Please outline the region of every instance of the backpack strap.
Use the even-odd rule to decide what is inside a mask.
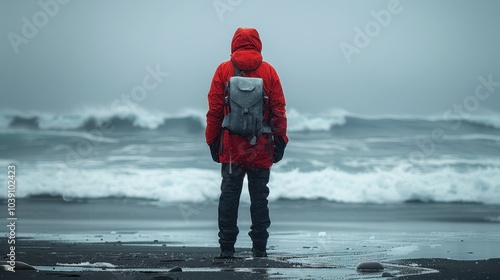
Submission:
[[[229,81],[227,81],[225,86],[224,93],[224,108],[225,110],[224,115],[228,114],[229,112],[229,105],[230,101],[229,90]],[[243,71],[241,70],[231,61],[231,63],[233,66],[235,76],[239,76],[244,77],[245,75]]]
[[[238,68],[237,67],[233,62],[231,62],[233,66],[235,74],[235,76],[237,76],[244,77],[245,75],[243,71]]]
[[[230,102],[229,97],[230,99],[229,92],[229,81],[227,81],[224,90],[224,115],[228,114],[230,109],[229,104]],[[219,153],[222,155],[224,148],[223,143],[224,133],[226,129],[227,128],[222,128],[221,132],[220,137]],[[235,76],[244,76],[244,72],[237,68],[237,66],[231,61],[234,70]],[[230,152],[230,159],[229,174],[231,174],[232,173],[231,154]]]

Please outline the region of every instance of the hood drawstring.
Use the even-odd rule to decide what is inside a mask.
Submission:
[[[229,162],[229,174],[232,174],[232,155],[230,141],[230,137],[228,137],[229,154],[230,159]]]

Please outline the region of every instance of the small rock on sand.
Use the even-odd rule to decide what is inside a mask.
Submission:
[[[383,271],[384,269],[384,268],[382,264],[377,262],[362,262],[364,263],[360,263],[357,267],[357,270],[361,272],[366,272]]]
[[[175,267],[169,270],[169,272],[182,272],[182,268],[177,266],[178,267]]]

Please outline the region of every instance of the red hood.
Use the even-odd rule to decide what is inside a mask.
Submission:
[[[253,70],[259,67],[263,59],[261,53],[262,47],[262,43],[259,34],[257,30],[253,28],[238,28],[235,33],[232,40],[231,49],[231,60],[240,70],[244,71],[248,71]]]

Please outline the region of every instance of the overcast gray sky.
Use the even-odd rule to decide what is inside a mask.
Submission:
[[[500,81],[500,0],[401,0],[297,1],[275,0],[153,0],[143,1],[121,0],[0,0],[0,57],[1,109],[13,109],[25,112],[69,112],[87,107],[108,109],[121,96],[130,96],[134,88],[141,86],[149,74],[147,67],[169,73],[163,77],[146,81],[150,88],[159,81],[158,85],[143,95],[137,103],[147,110],[175,113],[185,109],[206,110],[206,96],[213,73],[220,62],[229,59],[231,39],[237,26],[256,27],[261,34],[264,58],[276,68],[282,80],[289,108],[304,112],[326,112],[337,107],[359,114],[440,114],[474,95],[479,75],[487,79],[491,73],[493,81]],[[480,104],[480,108],[500,111],[500,86]]]

